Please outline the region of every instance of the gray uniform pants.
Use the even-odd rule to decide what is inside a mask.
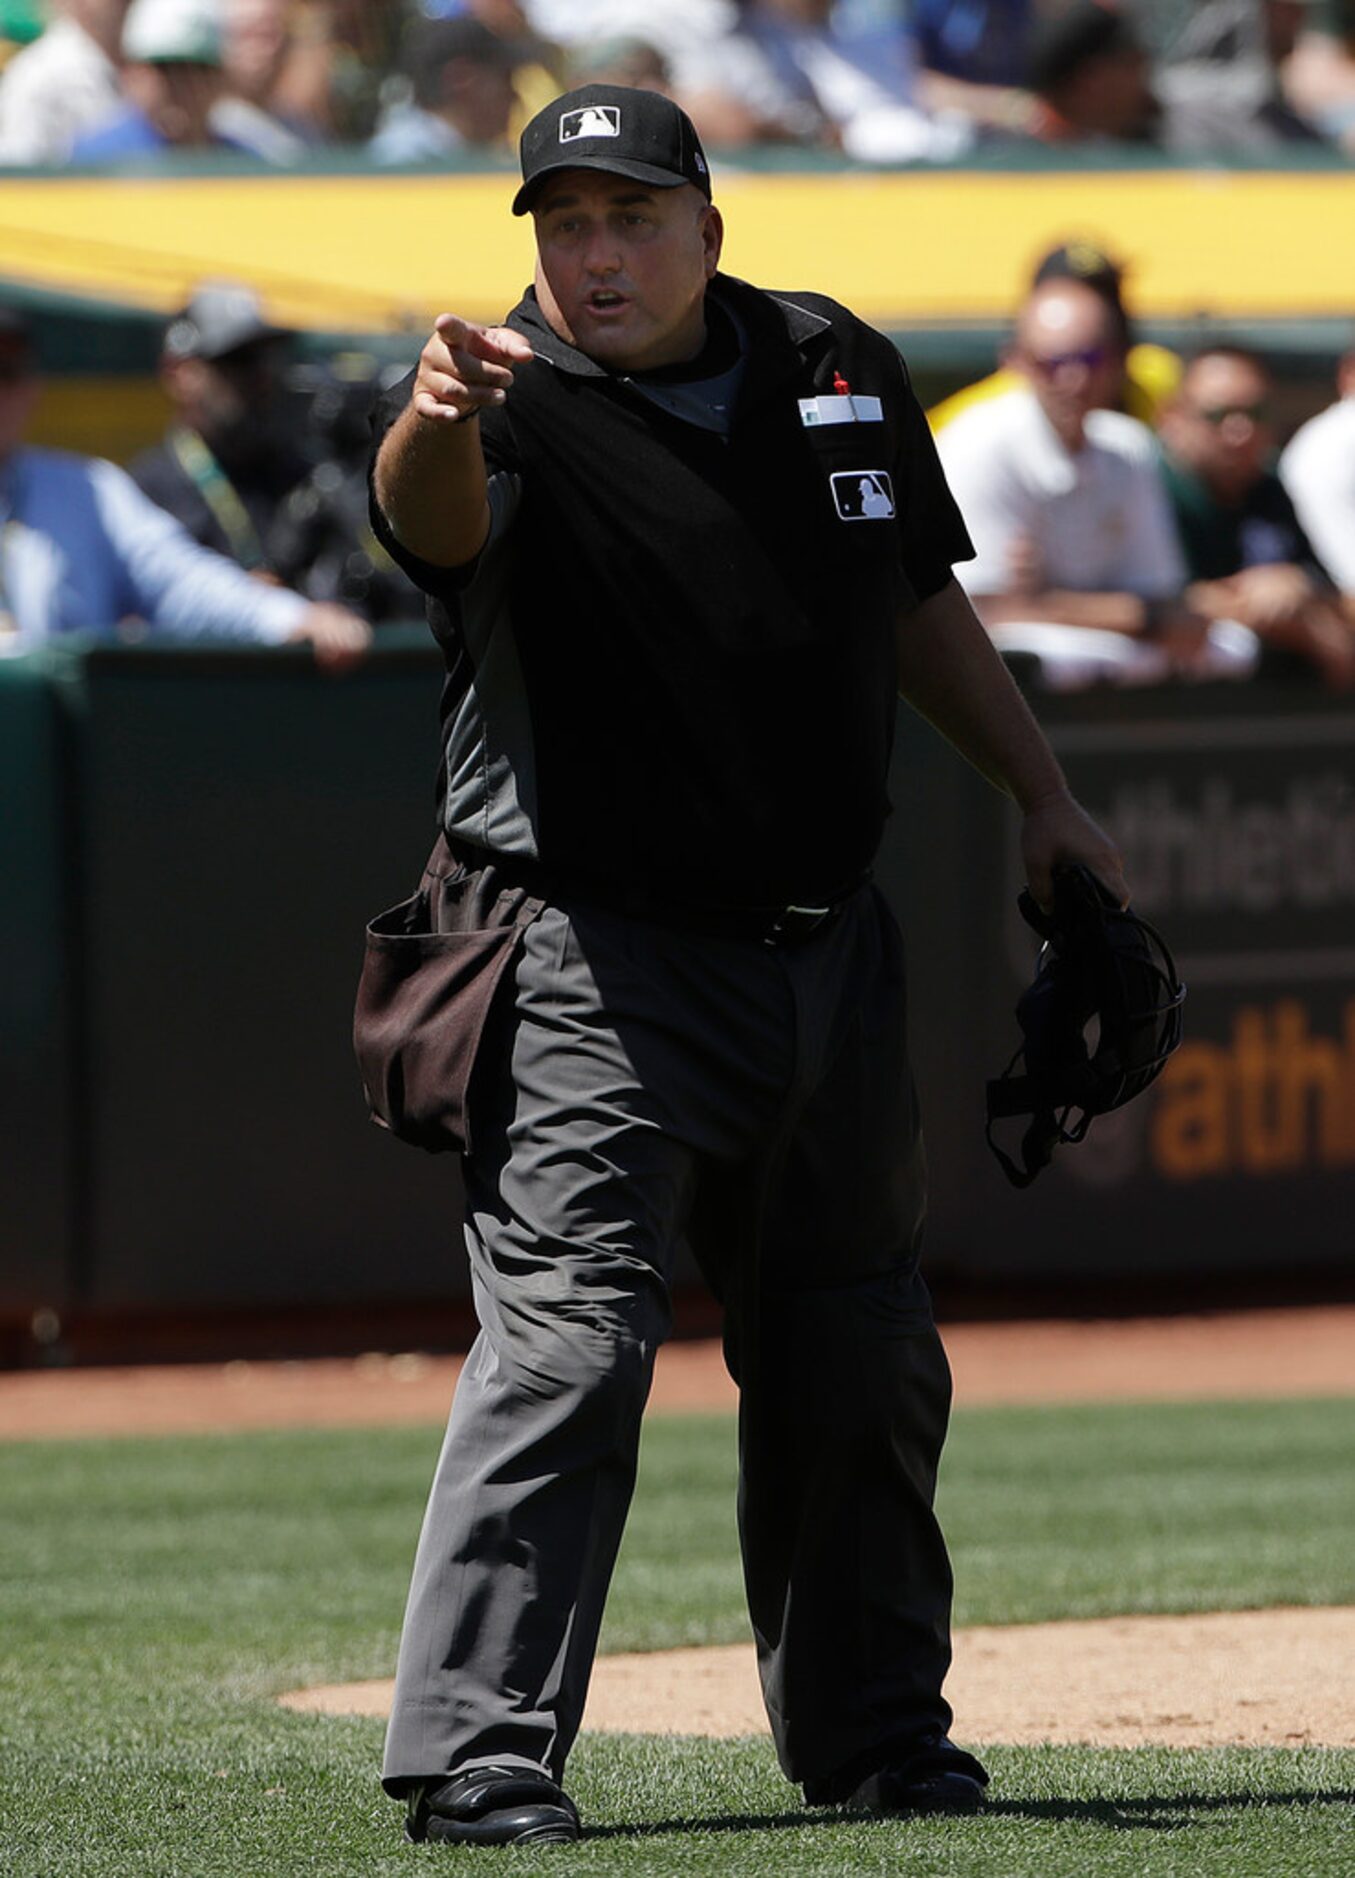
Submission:
[[[940,1688],[949,1660],[950,1568],[931,1504],[949,1407],[950,1377],[916,1261],[925,1194],[922,1151],[907,1060],[901,938],[882,899],[867,886],[833,923],[796,947],[678,933],[594,908],[549,906],[527,931],[514,979],[491,1018],[471,1092],[474,1150],[465,1163],[468,1243],[480,1330],[459,1384],[421,1535],[404,1627],[384,1771],[386,1789],[480,1763],[540,1768],[558,1780],[579,1726],[603,1605],[632,1490],[641,1417],[657,1349],[669,1327],[673,1251],[685,1235],[726,1310],[726,1355],[741,1392],[739,1521],[747,1591],[769,1717],[783,1768],[795,1781],[828,1776],[871,1749],[950,1725]]]

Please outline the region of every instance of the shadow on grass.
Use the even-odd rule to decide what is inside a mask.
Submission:
[[[989,1818],[1092,1824],[1120,1831],[1176,1832],[1191,1829],[1201,1815],[1228,1810],[1355,1804],[1355,1790],[1264,1792],[1249,1791],[1229,1794],[1185,1793],[1114,1800],[992,1799],[976,1814],[956,1817],[964,1824]],[[638,1840],[677,1835],[759,1832],[850,1827],[874,1822],[874,1816],[836,1808],[771,1814],[724,1814],[712,1817],[672,1819],[586,1828],[584,1837],[590,1840]],[[932,1824],[941,1815],[893,1815],[899,1823]]]
[[[1100,1825],[1120,1830],[1178,1831],[1190,1828],[1201,1814],[1235,1810],[1263,1810],[1299,1806],[1349,1805],[1355,1798],[1355,1792],[1340,1789],[1322,1792],[1313,1790],[1260,1793],[1250,1790],[1233,1793],[1185,1793],[1090,1801],[1066,1800],[1055,1798],[1041,1800],[993,1799],[986,1804],[981,1815],[1044,1821],[1071,1821]]]

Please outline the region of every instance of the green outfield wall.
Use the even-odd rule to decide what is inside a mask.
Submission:
[[[1349,1271],[1348,1221],[1355,1192],[1355,708],[1298,683],[1282,687],[1220,685],[1032,699],[1078,795],[1121,843],[1137,909],[1164,931],[1188,988],[1183,1045],[1149,1093],[1095,1124],[1085,1143],[1056,1153],[1053,1166],[1023,1193],[1008,1187],[983,1143],[983,1087],[1020,1040],[1011,1007],[1032,975],[1037,942],[1016,911],[1019,871],[1017,813],[927,733],[905,727],[895,769],[896,818],[881,857],[880,877],[905,923],[913,969],[915,1048],[932,1153],[932,1259],[941,1267],[992,1281],[1027,1276],[1078,1281],[1098,1272],[1133,1278]]]
[[[74,1004],[81,980],[74,909],[68,892],[79,865],[68,792],[71,779],[63,668],[46,660],[0,660],[0,1307],[67,1299],[77,1287],[73,1261],[81,1234],[78,1208],[83,1182],[77,1147],[84,1134],[77,1111],[80,1079]]]
[[[430,840],[440,662],[419,627],[390,634],[361,672],[323,678],[305,653],[106,649],[0,662],[0,867],[4,912],[0,981],[0,1327],[27,1324],[35,1311],[212,1313],[378,1307],[465,1294],[456,1163],[397,1146],[368,1123],[348,1040],[365,917],[410,892]],[[909,935],[915,1051],[934,1180],[929,1261],[937,1275],[1007,1284],[1235,1277],[1345,1269],[1355,1176],[1355,708],[1301,686],[1190,688],[1035,700],[1077,789],[1123,842],[1140,909],[1164,927],[1187,979],[1186,1044],[1148,1097],[1099,1124],[1026,1194],[1010,1190],[983,1143],[983,1089],[1017,1044],[1013,1005],[1033,969],[1034,941],[1018,919],[1013,811],[908,712],[901,713],[891,821],[878,874]]]

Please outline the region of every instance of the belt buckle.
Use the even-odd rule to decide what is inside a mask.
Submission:
[[[831,906],[811,906],[789,905],[779,911],[764,935],[764,944],[773,948],[785,944],[793,944],[812,935],[836,910]]]

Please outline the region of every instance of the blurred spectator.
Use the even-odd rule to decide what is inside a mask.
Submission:
[[[198,545],[120,469],[106,461],[28,446],[23,441],[40,389],[27,324],[13,311],[0,309],[0,639],[6,652],[28,652],[51,636],[77,632],[115,638],[130,620],[142,620],[156,631],[185,640],[218,640],[271,645],[308,640],[318,662],[336,670],[362,657],[371,635],[364,621],[342,607],[309,604],[301,595],[252,579],[228,560]]]
[[[1355,0],[1320,0],[1309,8],[1293,49],[1281,67],[1280,74],[1285,100],[1305,121],[1355,155]]]
[[[594,83],[601,83],[639,88],[672,96],[672,75],[668,60],[658,47],[640,35],[628,34],[586,43],[573,51],[568,63],[568,88]]]
[[[510,151],[510,122],[516,100],[513,84],[514,55],[511,47],[478,20],[466,16],[440,21],[425,21],[414,25],[402,50],[402,61],[413,95],[389,113],[368,146],[375,162],[389,164],[434,160],[462,150]]]
[[[123,103],[116,64],[127,0],[55,0],[52,22],[36,41],[14,56],[0,76],[0,162],[8,164],[59,164],[66,161],[78,137],[115,117]]]
[[[1337,373],[1338,401],[1299,428],[1279,460],[1279,474],[1301,524],[1321,560],[1347,598],[1347,610],[1355,609],[1355,347],[1354,343],[1339,362]]]
[[[1070,685],[1100,678],[1136,681],[1249,665],[1256,649],[1248,634],[1238,638],[1234,660],[1222,634],[1208,645],[1206,621],[1183,600],[1186,574],[1150,432],[1129,416],[1105,408],[1123,368],[1123,327],[1104,295],[1078,280],[1052,279],[1033,289],[1019,315],[1010,360],[1024,381],[1016,389],[972,407],[947,426],[937,441],[941,459],[978,554],[956,571],[1002,652],[1033,656],[1048,683]]]
[[[861,162],[945,161],[958,155],[973,142],[973,126],[956,113],[932,117],[919,103],[911,38],[900,20],[855,19],[828,0],[745,0],[731,47],[721,51],[722,86],[749,111],[753,131],[765,138],[832,145]]]
[[[399,48],[409,22],[423,16],[412,0],[293,0],[288,12],[291,33],[288,57],[274,87],[270,108],[287,121],[307,125],[314,136],[345,143],[366,142],[372,135],[382,111],[393,94],[398,96],[403,81],[391,77],[397,72]]]
[[[547,41],[571,54],[582,47],[625,36],[641,37],[658,49],[684,83],[695,69],[706,70],[707,58],[719,63],[724,43],[737,24],[739,8],[735,0],[521,0],[521,8],[532,29]],[[479,6],[475,8],[479,17],[485,17]]]
[[[1161,346],[1136,342],[1123,297],[1123,269],[1094,244],[1086,241],[1075,241],[1055,247],[1040,260],[1032,280],[1033,287],[1052,279],[1077,279],[1104,297],[1118,327],[1124,370],[1112,388],[1110,408],[1119,409],[1152,427],[1166,398],[1174,392],[1180,377],[1180,361],[1174,353]],[[938,432],[958,414],[974,404],[1017,387],[1022,379],[1012,366],[1002,366],[986,378],[951,395],[927,413],[934,432]]]
[[[1244,349],[1220,346],[1203,351],[1187,364],[1178,393],[1163,414],[1159,431],[1166,449],[1165,473],[1190,574],[1189,599],[1207,617],[1240,620],[1262,640],[1270,667],[1316,666],[1328,683],[1345,688],[1355,681],[1355,632],[1343,616],[1331,579],[1311,546],[1282,483],[1269,464],[1276,440],[1271,417],[1272,380],[1261,359]]]
[[[212,131],[265,160],[283,165],[298,160],[317,140],[310,127],[299,120],[288,121],[274,108],[275,93],[293,46],[288,0],[224,0],[223,92],[211,109]]]
[[[1029,131],[1035,127],[1037,106],[1028,88],[1030,39],[1036,10],[1031,0],[915,0],[907,10],[918,62],[918,91],[920,100],[930,111],[957,110],[979,125],[1007,131]]]
[[[1321,141],[1319,130],[1285,100],[1280,85],[1278,65],[1293,51],[1306,10],[1301,0],[1201,0],[1200,4],[1172,9],[1168,30],[1159,33],[1153,83],[1162,111],[1162,140],[1173,154],[1220,153],[1272,150],[1286,144]],[[1161,11],[1152,0],[1138,0],[1138,11],[1150,16]]]
[[[211,112],[223,90],[221,22],[218,0],[133,0],[126,14],[121,41],[123,106],[107,123],[77,138],[71,153],[73,161],[97,163],[173,149],[240,148],[211,128]]]
[[[667,90],[689,112],[706,144],[734,145],[767,135],[769,127],[745,95],[750,85],[755,88],[764,64],[754,48],[734,36],[741,10],[735,0],[522,0],[523,9],[534,30],[572,59],[594,45],[624,37],[643,39],[662,56],[668,73]]]
[[[1029,47],[1029,83],[1037,107],[1028,129],[1040,141],[1056,144],[1100,140],[1144,142],[1155,138],[1160,112],[1150,81],[1150,61],[1130,19],[1108,0],[1075,0],[1036,24]]]
[[[421,602],[372,536],[367,521],[365,462],[368,426],[362,422],[350,466],[344,462],[342,440],[334,435],[341,412],[326,413],[326,436],[314,420],[314,396],[303,405],[286,384],[294,336],[266,321],[256,295],[240,282],[205,283],[166,330],[160,377],[176,416],[162,443],[133,460],[129,471],[142,490],[202,544],[229,557],[246,570],[291,587],[313,600],[342,602],[371,619],[418,616]]]
[[[523,0],[423,0],[424,11],[431,17],[452,17],[462,12],[479,21],[510,48],[513,56],[513,83],[515,102],[510,122],[509,139],[514,149],[526,123],[573,82],[569,78],[564,50],[543,36],[533,25]]]

